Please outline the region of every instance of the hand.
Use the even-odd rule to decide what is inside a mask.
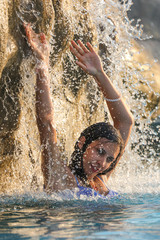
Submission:
[[[30,24],[26,24],[24,23],[23,25],[25,29],[26,34],[28,42],[28,43],[33,51],[35,56],[37,60],[37,63],[41,63],[42,62],[47,64],[48,66],[49,62],[49,47],[44,33],[36,34],[31,27]]]
[[[79,39],[78,42],[79,46],[74,42],[76,41],[71,41],[71,44],[70,49],[74,56],[75,55],[77,57],[78,61],[76,61],[76,64],[80,67],[87,73],[93,76],[96,76],[99,72],[103,71],[103,70],[100,58],[99,57],[94,50],[92,46],[88,41],[87,43],[87,47],[88,47],[87,49]]]

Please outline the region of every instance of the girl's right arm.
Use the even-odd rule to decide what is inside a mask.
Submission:
[[[80,40],[78,42],[79,46],[73,41],[70,43],[72,44],[70,48],[72,53],[77,57],[78,61],[76,61],[77,65],[78,65],[87,73],[93,76],[95,79],[106,100],[108,108],[112,118],[113,122],[115,128],[120,131],[122,137],[124,142],[125,147],[127,143],[130,135],[132,126],[134,121],[133,122],[133,117],[122,97],[120,95],[108,77],[103,70],[101,62],[99,57],[95,51],[94,50],[90,43],[87,43],[87,49]]]
[[[134,120],[132,115],[127,106],[125,102],[116,89],[108,77],[103,70],[100,58],[99,57],[89,42],[87,44],[87,49],[79,39],[78,41],[78,46],[73,40],[71,43],[70,49],[73,54],[77,57],[78,61],[76,61],[77,65],[81,68],[87,73],[93,76],[96,81],[106,100],[107,105],[109,111],[112,118],[114,127],[119,131],[122,137],[124,144],[124,148],[127,144],[128,140],[131,133],[131,129],[133,125]],[[106,175],[108,179],[110,175],[112,171],[111,171]]]

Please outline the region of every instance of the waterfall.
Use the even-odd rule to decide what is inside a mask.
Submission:
[[[80,39],[85,43],[88,41],[92,43],[96,50],[100,55],[106,72],[129,106],[134,116],[135,122],[129,143],[124,155],[111,178],[108,185],[118,191],[127,192],[159,192],[160,173],[159,168],[159,128],[154,129],[150,126],[158,114],[159,109],[160,87],[158,82],[159,66],[157,62],[147,57],[147,53],[135,42],[142,39],[143,27],[139,21],[135,22],[128,18],[127,12],[131,9],[132,1],[102,0],[49,0],[45,1],[39,0],[17,0],[13,1],[1,0],[0,7],[1,11],[0,22],[0,110],[1,114],[0,119],[0,193],[9,193],[42,190],[43,180],[40,164],[41,149],[35,115],[35,65],[31,50],[28,46],[22,24],[29,21],[36,32],[45,32],[51,48],[50,63],[50,72],[52,96],[55,112],[55,122],[61,147],[66,153],[68,160],[72,152],[74,144],[82,130],[90,124],[110,118],[106,106],[94,80],[81,71],[75,64],[75,60],[69,50],[70,41]]]

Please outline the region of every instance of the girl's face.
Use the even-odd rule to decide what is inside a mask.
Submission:
[[[115,160],[119,153],[120,149],[119,145],[110,141],[105,138],[101,138],[101,139],[93,141],[87,148],[83,156],[83,167],[88,179],[89,180],[93,179],[97,174],[101,173],[110,167],[111,163]]]

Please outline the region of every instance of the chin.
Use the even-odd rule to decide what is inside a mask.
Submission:
[[[93,180],[94,178],[97,174],[91,174],[87,177],[88,179],[89,180]]]

